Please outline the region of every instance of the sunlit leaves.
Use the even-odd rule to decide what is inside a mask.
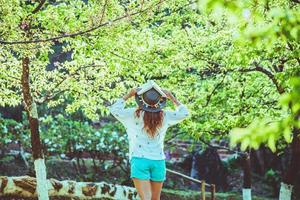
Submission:
[[[295,128],[300,128],[299,124],[300,104],[300,95],[299,91],[300,85],[300,78],[293,78],[291,82],[293,87],[290,93],[283,95],[280,101],[282,105],[287,107],[291,107],[291,113],[280,120],[276,121],[258,120],[253,122],[246,128],[234,128],[230,134],[231,144],[233,146],[241,142],[241,149],[245,150],[247,147],[257,149],[261,143],[266,143],[269,148],[274,152],[276,151],[276,144],[278,140],[283,138],[287,143],[291,142],[293,137],[292,130]]]
[[[295,66],[299,66],[299,60],[296,59],[299,55],[297,41],[299,41],[299,12],[299,5],[286,1],[212,1],[208,0],[206,1],[199,1],[200,10],[211,14],[219,23],[227,17],[229,23],[235,23],[238,29],[232,33],[233,39],[232,43],[234,46],[229,64],[234,71],[234,66],[240,65],[239,69],[248,68],[255,62],[260,62],[263,67],[272,73],[280,86],[290,92],[290,86],[286,80],[295,75],[300,75]],[[252,120],[257,119],[246,128],[233,130],[230,135],[232,144],[241,143],[242,150],[251,147],[257,149],[261,143],[266,143],[274,152],[276,149],[276,142],[282,138],[287,142],[291,142],[292,138],[292,131],[293,127],[297,127],[297,120],[299,116],[299,106],[296,85],[292,89],[293,93],[288,93],[281,99],[286,108],[281,114],[278,109],[269,109],[267,105],[264,107],[268,110],[267,114],[262,108],[254,110]],[[272,99],[278,99],[278,95],[272,91],[272,85],[264,86],[258,92],[265,94],[265,97]],[[247,85],[242,92],[243,96],[249,96],[247,90],[256,88],[260,86]],[[242,124],[238,126],[247,126],[251,120]],[[252,85],[260,82],[252,80]],[[257,95],[250,94],[255,100]],[[257,104],[263,104],[262,102],[256,101]],[[285,113],[292,111],[291,115]],[[248,103],[251,98],[246,98]],[[283,61],[285,58],[287,62]]]
[[[297,5],[292,6],[293,2],[283,1],[251,1],[227,1],[221,0],[217,1],[208,0],[204,1],[200,1],[200,9],[204,10],[209,9],[215,12],[219,10],[219,15],[225,10],[230,12],[226,14],[229,19],[237,18],[234,22],[238,26],[239,26],[242,33],[240,39],[245,40],[246,39],[252,41],[253,44],[260,45],[267,42],[270,45],[274,44],[277,39],[282,39],[286,41],[299,41],[300,31],[299,25],[300,23],[299,19],[300,19],[299,13],[300,9]]]
[[[269,118],[266,123],[283,120],[288,110],[280,110],[277,102],[279,95],[273,82],[267,75],[255,70],[254,62],[272,74],[287,92],[291,89],[286,80],[297,73],[299,54],[299,25],[299,6],[292,6],[284,1],[200,1],[202,9],[198,10],[198,4],[181,0],[163,1],[157,6],[149,8],[160,1],[107,1],[105,13],[102,13],[105,1],[61,1],[54,4],[47,2],[39,12],[31,16],[32,30],[32,38],[27,38],[19,26],[21,20],[30,13],[37,3],[25,5],[17,1],[1,0],[5,5],[1,7],[3,14],[0,21],[1,40],[19,40],[40,39],[82,31],[124,15],[124,19],[114,22],[88,33],[47,42],[22,45],[12,45],[1,47],[0,55],[1,69],[0,74],[1,80],[0,84],[1,90],[0,105],[21,104],[21,87],[19,82],[21,74],[21,60],[25,55],[30,57],[31,89],[35,100],[40,101],[49,98],[46,102],[48,107],[64,106],[67,113],[82,111],[90,120],[109,114],[107,106],[131,88],[136,87],[148,79],[155,79],[162,87],[170,89],[180,101],[188,105],[192,115],[190,119],[182,123],[180,128],[195,137],[216,138],[227,137],[226,133],[234,127],[247,127],[254,119]],[[238,137],[235,142],[242,142],[243,149],[250,146],[257,148],[262,141],[267,143],[274,150],[277,139],[282,138],[289,142],[291,138],[290,130],[282,127],[290,127],[293,120],[283,121],[289,125],[275,126],[265,130],[266,135],[255,129],[251,132],[259,133],[260,137],[252,138],[251,133],[240,134],[247,138],[244,142]],[[49,69],[49,57],[64,56],[58,52],[69,53],[70,59],[63,58]],[[297,95],[283,100],[287,106]],[[128,15],[146,8],[147,10],[134,16]],[[295,104],[292,108],[293,112],[299,111],[299,105]],[[282,133],[276,135],[277,128]],[[134,100],[128,104],[134,105]]]
[[[125,158],[126,149],[128,144],[125,143],[126,137],[123,129],[120,125],[114,124],[107,124],[100,129],[92,128],[90,124],[86,122],[75,121],[71,120],[60,114],[54,117],[46,116],[41,118],[41,131],[42,139],[48,152],[53,153],[71,153],[70,150],[75,152],[84,150],[85,151],[97,151],[103,153],[109,154],[116,150],[119,150],[119,154]]]

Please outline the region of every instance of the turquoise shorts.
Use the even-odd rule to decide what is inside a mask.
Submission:
[[[135,178],[143,180],[147,180],[156,181],[160,182],[165,180],[166,178],[166,167],[165,160],[153,160],[145,158],[136,157],[132,157],[130,162],[131,168],[131,173],[130,178]]]

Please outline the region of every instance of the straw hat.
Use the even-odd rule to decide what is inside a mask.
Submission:
[[[162,90],[153,80],[150,80],[146,82],[148,83],[143,84],[142,86],[138,87],[137,92],[135,96],[135,99],[140,108],[143,110],[151,112],[158,112],[165,106],[167,98],[165,93]]]

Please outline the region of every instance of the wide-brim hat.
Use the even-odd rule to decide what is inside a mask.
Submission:
[[[153,80],[149,80],[148,82],[139,87],[138,87],[137,91],[138,90],[135,96],[135,99],[137,103],[141,109],[150,112],[158,112],[165,106],[167,98],[165,93],[162,90]]]

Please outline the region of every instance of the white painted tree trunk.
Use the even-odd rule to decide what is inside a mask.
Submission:
[[[38,199],[41,200],[49,200],[48,191],[46,172],[46,168],[45,164],[44,159],[37,159],[34,161],[34,165],[36,174],[37,191],[38,195]]]
[[[78,182],[66,180],[64,181],[60,181],[53,179],[47,179],[47,189],[50,196],[55,196],[68,197],[76,199],[98,199],[105,198],[119,200],[124,200],[126,199],[131,200],[135,200],[140,199],[135,189],[135,188],[120,185],[110,184],[103,182],[96,183],[90,182]],[[36,189],[37,183],[38,185],[36,178],[30,177],[29,176],[13,177],[0,176],[0,197],[6,195],[11,195],[21,197],[37,197],[37,193]]]
[[[251,196],[251,188],[243,188],[242,192],[243,196],[243,200],[251,200],[252,199]]]
[[[280,192],[279,196],[279,200],[291,200],[291,196],[293,187],[293,185],[289,185],[282,182],[281,183]]]

